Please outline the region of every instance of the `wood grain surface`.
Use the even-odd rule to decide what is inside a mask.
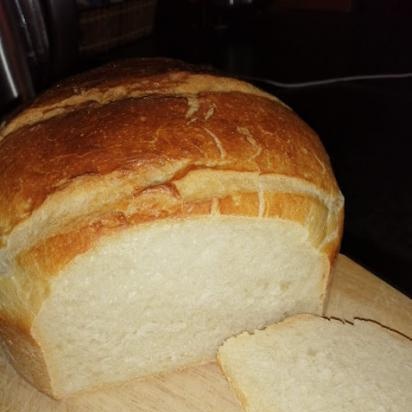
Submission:
[[[168,412],[172,411],[187,412],[240,412],[241,409],[237,400],[231,392],[217,365],[213,363],[161,376],[131,382],[104,390],[80,395],[61,401],[55,401],[38,392],[18,376],[4,358],[0,356],[0,412],[141,412]],[[412,300],[373,275],[343,255],[340,255],[336,262],[330,296],[326,312],[327,316],[334,316],[350,320],[356,317],[372,319],[412,337]]]

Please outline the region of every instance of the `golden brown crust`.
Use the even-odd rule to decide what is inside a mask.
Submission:
[[[113,62],[90,71],[68,78],[42,94],[28,107],[8,122],[0,131],[0,140],[8,134],[22,127],[36,123],[78,109],[83,105],[93,102],[97,104],[105,104],[130,97],[140,97],[152,95],[164,95],[195,94],[202,92],[213,91],[217,92],[236,91],[264,96],[270,99],[277,100],[276,98],[258,89],[247,83],[231,78],[217,77],[209,70],[175,60],[159,58],[157,59],[133,59]]]
[[[154,85],[155,82],[172,82],[174,77],[168,78],[167,73],[186,72],[196,73],[197,72],[205,72],[204,68],[201,70],[196,66],[178,60],[161,58],[143,58],[141,59],[130,59],[112,62],[66,79],[47,91],[36,100],[35,107],[48,106],[62,101],[82,91],[98,88],[99,90],[108,89],[122,85],[129,85],[134,84],[140,79],[150,79],[150,83],[146,83],[146,89],[148,84]],[[171,85],[175,87],[177,79]]]
[[[311,183],[328,193],[336,194],[338,190],[326,155],[315,133],[292,112],[280,104],[258,96],[227,92],[227,93],[204,93],[197,97],[197,111],[188,119],[189,106],[186,99],[181,97],[156,97],[120,100],[103,106],[90,106],[19,130],[7,136],[0,144],[0,233],[7,234],[17,224],[28,217],[52,194],[65,189],[75,180],[85,176],[99,177],[116,172],[125,175],[139,174],[142,168],[160,168],[165,164],[184,162],[190,167],[210,167],[224,170],[251,171],[263,174],[278,174],[301,179]],[[141,189],[156,183],[147,180]]]
[[[177,60],[165,59],[129,59],[110,63],[65,79],[43,93],[29,106],[24,108],[18,115],[11,119],[0,131],[0,138],[27,124],[32,124],[47,116],[51,110],[60,115],[60,112],[55,109],[69,110],[70,106],[76,106],[80,103],[97,101],[99,93],[102,95],[106,92],[120,87],[138,89],[164,89],[167,83],[170,87],[177,86],[177,82],[167,76],[167,72],[196,72],[196,67]],[[144,83],[139,82],[143,77]],[[106,97],[110,101],[109,96]]]

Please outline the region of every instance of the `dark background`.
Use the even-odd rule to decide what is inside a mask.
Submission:
[[[259,1],[233,6],[230,1],[158,0],[152,33],[128,44],[90,55],[77,55],[37,84],[36,91],[40,91],[59,78],[117,58],[147,56],[166,56],[214,67],[225,73],[245,78],[253,78],[256,85],[277,95],[289,105],[318,132],[330,155],[339,184],[346,199],[346,217],[342,252],[407,294],[412,297],[411,269],[412,265],[412,194],[411,186],[412,140],[411,120],[412,116],[412,79],[387,79],[355,81],[301,88],[276,87],[257,78],[290,83],[302,82],[346,76],[412,72],[412,1],[353,1],[349,0],[309,1]],[[67,30],[77,33],[75,26]]]

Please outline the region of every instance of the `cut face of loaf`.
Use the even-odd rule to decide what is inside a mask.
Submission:
[[[315,133],[277,99],[243,82],[197,72],[182,63],[154,59],[129,61],[74,78],[50,91],[3,128],[0,149],[0,334],[6,352],[18,372],[40,390],[59,398],[81,391],[211,360],[222,341],[233,334],[260,327],[294,313],[305,312],[322,313],[332,261],[338,250],[342,228],[343,200],[337,186],[327,156]]]
[[[130,229],[108,239],[91,252],[78,257],[54,282],[52,295],[43,305],[33,326],[33,333],[39,341],[44,342],[48,357],[50,373],[54,380],[55,393],[59,396],[93,386],[166,371],[213,359],[217,348],[225,338],[241,331],[264,325],[274,319],[283,318],[286,314],[309,310],[317,313],[321,312],[328,263],[307,241],[305,231],[295,223],[274,220],[266,222],[253,218],[215,218],[151,224],[137,229]],[[322,272],[323,277],[314,275]]]
[[[354,324],[308,315],[297,315],[250,335],[246,333],[230,339],[219,349],[218,360],[223,371],[247,412],[292,412],[305,411],[309,412],[328,411],[340,412],[346,411],[357,412],[380,411],[404,412],[411,409],[412,401],[412,341],[404,336],[389,330],[373,322],[356,320]]]

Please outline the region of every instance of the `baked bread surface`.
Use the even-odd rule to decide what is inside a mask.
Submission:
[[[274,97],[244,82],[204,72],[190,65],[166,59],[141,59],[110,64],[67,80],[48,91],[4,126],[0,133],[0,329],[6,351],[18,371],[38,388],[56,397],[88,387],[86,383],[67,391],[56,384],[60,361],[47,342],[53,340],[42,330],[47,314],[56,310],[46,305],[77,262],[97,251],[107,255],[105,247],[129,234],[135,239],[146,231],[166,229],[184,235],[183,226],[194,231],[212,222],[222,222],[222,227],[238,229],[225,237],[226,241],[245,236],[239,251],[230,258],[231,262],[260,236],[254,225],[278,225],[282,233],[301,233],[294,238],[301,249],[309,248],[318,265],[312,277],[317,279],[317,286],[307,294],[310,310],[321,311],[325,300],[331,264],[337,252],[342,232],[343,199],[335,180],[328,157],[317,135],[289,108]],[[283,312],[298,309],[289,299]],[[272,320],[268,314],[263,322],[277,319],[283,311],[278,308]],[[212,225],[213,234],[204,232],[202,241],[220,231]],[[162,255],[173,254],[172,239]],[[190,266],[183,258],[181,266]],[[256,257],[264,250],[257,248]],[[193,252],[193,260],[201,252]]]

